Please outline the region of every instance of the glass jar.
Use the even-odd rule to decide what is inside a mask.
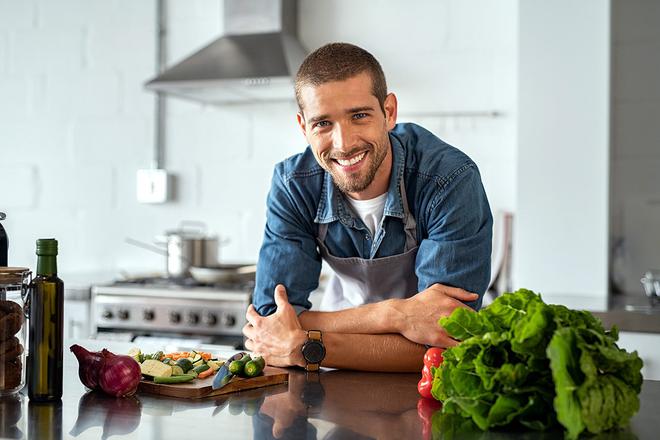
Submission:
[[[26,268],[0,267],[0,396],[11,395],[21,390],[25,383],[25,361],[26,349],[25,345],[26,337],[26,331],[24,305],[24,300],[27,299],[28,290],[31,280],[31,271]]]

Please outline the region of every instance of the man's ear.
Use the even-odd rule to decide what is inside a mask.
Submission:
[[[394,93],[389,93],[386,97],[384,102],[384,106],[386,122],[386,126],[388,131],[393,129],[396,124],[398,107],[397,99]]]
[[[304,136],[307,137],[306,129],[306,125],[305,121],[304,116],[302,113],[302,111],[298,111],[296,116],[298,124]]]

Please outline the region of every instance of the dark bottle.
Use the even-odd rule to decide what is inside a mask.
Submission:
[[[57,268],[56,257],[58,253],[58,247],[56,239],[39,239],[36,246],[37,262],[37,271],[30,288],[28,308],[29,318],[29,351],[27,361],[27,373],[28,397],[34,401],[51,401],[60,399],[62,395],[63,367],[63,310],[64,288],[63,282],[57,276]]]
[[[8,238],[5,229],[0,222],[0,267],[4,267],[8,266]],[[6,217],[5,213],[0,212],[0,220],[4,220]]]

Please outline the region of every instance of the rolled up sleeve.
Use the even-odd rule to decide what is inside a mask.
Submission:
[[[299,210],[288,189],[281,164],[276,167],[267,200],[267,217],[263,242],[259,254],[253,303],[258,313],[263,316],[269,315],[275,312],[274,289],[280,283],[286,287],[289,301],[298,314],[311,308],[308,294],[318,287],[318,281],[321,268],[321,258],[316,245],[313,220]]]
[[[416,272],[419,282],[418,288],[420,292],[435,283],[458,287],[480,295],[478,300],[467,304],[475,309],[480,308],[483,296],[488,287],[491,267],[492,229],[492,216],[488,201],[476,165],[472,163],[463,167],[444,187],[440,187],[429,206],[426,216],[428,235],[422,239],[416,259]]]

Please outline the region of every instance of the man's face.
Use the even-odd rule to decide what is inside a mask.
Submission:
[[[312,148],[319,164],[330,173],[338,188],[356,199],[366,199],[375,197],[387,191],[391,166],[390,143],[388,133],[396,124],[396,97],[390,93],[384,103],[385,115],[381,109],[378,100],[372,93],[372,81],[370,75],[365,72],[345,80],[325,83],[318,86],[302,86],[300,97],[303,110],[298,115],[298,121],[305,136]]]

